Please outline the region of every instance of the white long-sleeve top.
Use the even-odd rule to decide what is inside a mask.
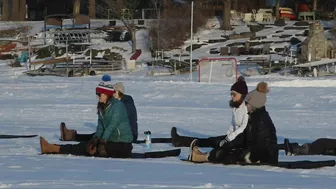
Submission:
[[[229,128],[227,132],[227,139],[230,141],[234,140],[239,134],[243,132],[247,125],[248,121],[248,113],[247,108],[244,102],[237,108],[233,108],[232,113],[232,117],[231,124],[232,124]]]

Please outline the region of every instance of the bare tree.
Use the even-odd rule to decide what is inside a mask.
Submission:
[[[164,19],[161,19],[159,28],[156,27],[156,24],[151,26],[149,33],[151,40],[151,50],[157,50],[157,44],[160,44],[160,49],[168,50],[179,47],[184,44],[184,42],[190,38],[191,16],[190,18],[191,12],[190,4],[187,3],[183,4],[168,2],[164,5],[164,9],[162,12],[162,16],[165,15]],[[193,30],[195,33],[206,24],[211,15],[208,11],[201,9],[200,0],[194,4],[194,19]],[[160,39],[156,38],[158,37],[157,33],[159,29],[160,35]]]
[[[279,20],[280,18],[280,0],[278,0],[276,1],[276,5],[275,12],[276,20]]]
[[[239,5],[238,0],[233,0],[232,4],[232,8],[236,11],[238,11],[238,9]]]
[[[160,27],[161,13],[161,9],[163,5],[164,1],[162,0],[150,0],[151,3],[154,8],[155,13],[157,21],[156,24],[157,33],[156,31],[157,37],[157,50],[160,50]]]
[[[73,14],[76,15],[80,14],[80,0],[75,0],[74,3],[74,7]]]
[[[317,0],[313,0],[313,11],[316,11],[317,9]]]
[[[136,51],[136,26],[134,16],[136,8],[139,4],[141,0],[102,0],[102,2],[98,5],[97,6],[97,11],[101,14],[106,16],[111,15],[116,19],[120,19],[123,23],[127,30],[131,35],[132,47],[132,52],[135,53]]]
[[[226,30],[231,30],[232,28],[230,23],[231,17],[231,0],[223,0],[223,6],[224,4],[222,23],[221,29]]]
[[[89,10],[89,16],[91,19],[96,17],[96,10],[95,12],[96,6],[96,0],[89,0],[88,4]]]

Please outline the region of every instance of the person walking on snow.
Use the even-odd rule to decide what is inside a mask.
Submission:
[[[110,157],[117,158],[128,158],[132,156],[131,152],[133,148],[132,143],[133,137],[126,109],[122,102],[113,97],[115,91],[111,83],[105,82],[101,82],[96,88],[96,93],[99,100],[98,111],[98,122],[97,129],[92,139],[88,141],[84,141],[74,145],[70,144],[64,145],[50,144],[41,136],[40,138],[41,154],[70,154],[84,156]]]

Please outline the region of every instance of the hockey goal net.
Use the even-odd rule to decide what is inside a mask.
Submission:
[[[238,76],[238,71],[237,60],[234,58],[204,58],[199,61],[198,68],[198,81],[201,82],[206,82],[211,83],[209,82],[221,83],[227,81],[231,81],[235,82],[237,80]]]

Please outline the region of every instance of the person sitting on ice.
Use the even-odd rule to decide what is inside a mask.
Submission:
[[[113,97],[115,91],[112,84],[108,82],[101,82],[96,88],[96,94],[99,99],[98,110],[98,122],[97,129],[92,139],[75,144],[60,145],[54,144],[50,144],[42,137],[40,137],[41,154],[69,154],[85,156],[110,157],[117,158],[128,158],[132,156],[132,151],[133,147],[132,145],[133,137],[126,109],[122,102]]]
[[[171,134],[172,142],[173,146],[178,147],[189,147],[191,143],[194,139],[198,139],[198,143],[199,147],[210,147],[214,148],[218,147],[218,146],[220,142],[221,141],[227,137],[227,135],[223,135],[214,137],[204,138],[199,138],[183,136],[178,135],[176,127],[171,128]],[[268,87],[267,83],[263,82],[259,82],[255,90],[253,90],[249,93],[248,94],[245,99],[248,112],[251,112],[253,108],[254,109],[260,108],[264,106],[265,106],[267,96],[265,95],[268,91]],[[243,136],[236,135],[237,140],[232,141],[226,145],[228,145],[234,147],[241,144],[241,140]],[[243,77],[239,77],[238,81],[245,81]]]
[[[232,114],[231,125],[228,130],[225,138],[219,142],[219,146],[222,147],[226,146],[245,130],[246,127],[248,122],[248,115],[247,108],[244,102],[244,100],[248,92],[248,88],[245,81],[237,81],[231,88],[231,99],[229,104],[232,109]],[[243,137],[238,137],[241,138]]]
[[[231,99],[229,104],[232,109],[232,115],[231,124],[227,131],[227,135],[220,136],[207,139],[201,139],[202,143],[201,145],[204,147],[208,144],[211,146],[225,148],[234,147],[238,146],[243,143],[244,137],[243,133],[247,125],[249,116],[248,115],[247,107],[244,100],[248,92],[248,88],[244,80],[239,80],[231,86]],[[172,138],[173,144],[178,142],[177,141],[183,139],[182,143],[186,142],[185,146],[190,144],[194,138],[188,137],[182,137],[180,136],[176,137],[177,134],[172,133]],[[175,130],[176,133],[176,127]]]
[[[127,113],[131,127],[133,136],[133,142],[136,142],[138,137],[138,130],[137,115],[137,111],[132,96],[128,95],[125,94],[125,88],[122,82],[118,82],[113,85],[113,87],[115,91],[114,95],[113,93],[114,98],[120,100],[124,105],[127,111]],[[61,138],[62,141],[87,141],[91,139],[94,135],[96,133],[88,134],[78,134],[76,130],[71,130],[67,129],[66,124],[62,122],[60,126]],[[109,75],[105,74],[102,78],[103,81],[111,81],[111,77]]]
[[[193,140],[190,146],[190,151],[189,160],[195,162],[207,162],[228,164],[247,163],[257,163],[278,164],[278,151],[276,130],[274,125],[263,103],[259,98],[264,98],[266,92],[268,91],[267,84],[262,82],[258,85],[257,90],[258,92],[252,91],[247,95],[247,108],[249,112],[249,121],[247,127],[244,132],[244,139],[242,143],[234,148],[230,148],[217,147],[212,150],[208,153],[202,153],[199,149],[197,145],[198,141],[197,139]],[[263,88],[264,90],[259,92],[258,89]]]

